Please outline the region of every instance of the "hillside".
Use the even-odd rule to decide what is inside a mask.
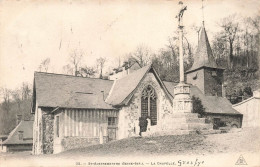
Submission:
[[[67,151],[57,155],[58,157],[85,156],[134,156],[145,155],[149,156],[154,155],[195,155],[214,154],[221,153],[244,152],[256,152],[260,150],[260,129],[237,129],[239,130],[228,133],[223,134],[203,135],[192,135],[170,136],[146,137],[145,138],[137,137],[129,138],[108,143],[101,145],[96,145],[83,148],[75,149]]]

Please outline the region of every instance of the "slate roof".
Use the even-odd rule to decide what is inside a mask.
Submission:
[[[202,67],[216,68],[224,70],[223,69],[223,68],[218,67],[214,59],[213,55],[208,38],[204,25],[201,29],[200,37],[197,51],[196,52],[194,59],[194,63],[191,69],[187,70],[186,73],[193,71]]]
[[[79,77],[68,75],[55,74],[49,73],[35,72],[34,77],[34,83],[35,95],[32,97],[35,97],[39,107],[52,107],[75,108],[81,108],[114,109],[112,106],[104,102],[112,86],[113,81],[94,78],[89,78]]]
[[[130,74],[115,81],[111,90],[108,97],[107,96],[106,102],[113,105],[117,105],[121,104],[126,97],[135,89],[144,76],[148,71],[150,68],[150,66],[146,66],[142,68],[131,73]]]
[[[47,73],[35,72],[35,78],[34,85],[35,93],[38,105],[41,107],[51,107],[74,108],[81,108],[104,109],[114,109],[115,106],[127,104],[127,103],[131,98],[135,90],[146,74],[152,69],[159,83],[172,102],[174,95],[174,87],[178,83],[170,82],[162,82],[156,72],[152,67],[152,65],[150,65],[137,70],[122,78],[115,81],[91,78],[87,78],[64,75]],[[195,86],[191,85],[191,95],[193,95],[200,98],[204,107],[206,108],[205,112],[209,113],[228,114],[241,114],[234,109],[233,109],[231,104],[226,98],[214,96],[206,96]],[[104,98],[102,92],[100,91],[104,91]]]
[[[110,92],[108,98],[107,96],[106,102],[113,105],[122,105],[127,104],[131,97],[132,97],[133,93],[146,74],[151,70],[154,74],[156,78],[157,78],[159,83],[163,89],[165,91],[166,95],[170,95],[166,88],[164,84],[160,79],[158,75],[152,66],[153,65],[149,65],[130,73],[130,74],[115,81]]]
[[[17,144],[32,144],[33,142],[33,121],[24,121],[22,120],[17,126],[16,128],[12,130],[8,137],[2,144],[2,145]],[[23,140],[19,140],[19,136],[18,135],[19,131],[23,131]]]
[[[226,98],[215,96],[206,96],[201,92],[197,86],[191,85],[191,96],[193,96],[198,97],[201,101],[206,113],[224,114],[237,115],[243,115],[240,113],[232,107],[232,105]],[[178,83],[168,82],[164,82],[165,85],[169,92],[171,93],[172,97],[174,97],[174,93],[173,89],[177,84]]]

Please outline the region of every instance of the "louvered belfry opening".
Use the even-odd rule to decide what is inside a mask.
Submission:
[[[148,85],[143,91],[142,93],[141,104],[141,117],[144,119],[150,118],[151,122],[151,125],[156,125],[157,123],[157,97],[154,88],[152,86]]]

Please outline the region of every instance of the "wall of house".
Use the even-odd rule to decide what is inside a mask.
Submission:
[[[260,127],[260,98],[255,97],[251,97],[253,98],[248,99],[237,104],[233,105],[233,108],[240,112],[242,115],[243,113],[243,120],[242,127]]]
[[[7,146],[5,145],[1,145],[0,148],[1,146],[0,152],[7,152]]]
[[[64,109],[64,117],[60,117],[60,131],[60,137],[61,150],[56,151],[54,147],[54,153],[70,149],[87,146],[95,144],[99,144],[100,142],[104,143],[108,141],[108,117],[116,117],[118,120],[118,110],[109,110],[89,109]],[[56,142],[56,137],[55,140]]]
[[[49,112],[53,111],[49,109],[45,109],[44,111],[43,109],[42,122],[42,129],[43,133],[42,137],[43,151],[44,154],[52,154],[53,152],[53,143],[54,137],[53,139],[54,133],[53,129],[54,123],[54,115]]]
[[[116,80],[121,78],[141,68],[140,67],[137,63],[134,63],[130,68],[126,69],[123,67],[122,66],[123,70],[122,71],[114,74],[110,76],[109,75],[109,80]]]
[[[7,148],[5,148],[6,150],[4,151],[8,152],[12,152],[27,151],[32,151],[32,144],[18,144],[14,145],[8,145],[4,146]]]
[[[42,112],[41,108],[39,108],[36,102],[35,113],[34,111],[35,115],[33,116],[35,116],[34,120],[33,129],[33,154],[41,154],[43,153],[42,146]]]
[[[86,109],[59,109],[53,114],[49,113],[54,109],[40,108],[35,115],[38,119],[38,124],[36,120],[34,127],[34,135],[37,137],[34,139],[33,154],[46,154],[57,153],[66,150],[74,148],[87,146],[104,142],[104,143],[108,141],[108,117],[118,117],[118,110],[108,110]],[[55,120],[57,115],[60,117],[59,126],[59,134],[57,137],[57,129]]]
[[[149,85],[151,85],[155,90],[157,97],[157,125],[161,124],[162,117],[167,113],[172,112],[172,105],[169,98],[168,98],[158,82],[153,73],[148,73],[143,80],[138,86],[135,91],[133,96],[128,105],[123,107],[122,108],[119,113],[118,134],[118,139],[120,139],[134,136],[138,136],[140,131],[139,124],[139,117],[141,117],[141,98],[143,90]]]
[[[53,153],[53,123],[54,115],[50,113],[53,109],[51,108],[46,108],[38,107],[37,105],[35,113],[35,117],[33,131],[33,154],[49,154]]]
[[[220,118],[220,121],[225,122],[227,126],[228,127],[232,127],[232,125],[236,125],[239,128],[241,128],[242,124],[242,116],[240,115],[227,115],[219,114],[207,113],[205,116],[205,117],[208,122],[208,123],[212,123],[213,125],[214,121],[214,118]]]

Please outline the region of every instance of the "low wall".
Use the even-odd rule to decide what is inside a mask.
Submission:
[[[5,146],[7,147],[7,151],[6,149],[7,152],[12,152],[27,151],[32,151],[32,144],[18,144],[16,145],[9,145]]]
[[[63,148],[63,151],[72,149],[77,148],[87,147],[88,146],[100,144],[100,139],[98,137],[94,138],[84,137],[65,137],[64,139],[63,137],[61,144]],[[107,143],[108,141],[108,137],[104,136],[103,139],[103,143]]]
[[[227,127],[231,127],[235,125],[239,128],[241,128],[242,124],[242,116],[238,115],[231,115],[215,114],[208,114],[206,115],[205,116],[205,117],[208,123],[212,123],[213,125],[214,121],[214,118],[220,118],[220,121],[225,123]]]

